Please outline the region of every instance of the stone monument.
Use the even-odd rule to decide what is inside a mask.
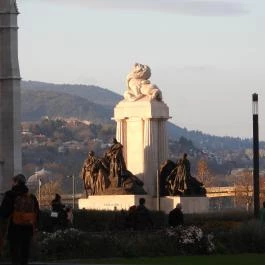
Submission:
[[[20,75],[18,59],[18,29],[17,20],[18,10],[15,0],[1,0],[0,3],[0,191],[2,192],[7,189],[10,188],[12,176],[20,172],[22,167],[21,156],[21,137],[20,124],[21,120],[20,83]]]
[[[181,160],[181,164],[176,164],[167,160],[168,156],[168,144],[166,126],[167,121],[169,118],[169,109],[162,99],[162,92],[158,87],[150,82],[151,72],[150,68],[146,65],[136,63],[126,79],[126,90],[124,94],[124,99],[117,104],[114,110],[114,118],[117,123],[116,138],[112,146],[103,159],[99,159],[94,156],[94,153],[90,153],[83,167],[82,174],[86,191],[90,190],[90,195],[88,198],[79,200],[79,208],[113,210],[129,209],[130,206],[138,204],[139,198],[145,198],[148,208],[153,210],[158,209],[167,213],[173,209],[177,203],[183,204],[183,209],[184,213],[194,213],[207,212],[209,203],[205,195],[205,191],[201,184],[194,178],[190,175],[190,167],[188,159]],[[139,188],[143,182],[145,195]]]
[[[128,169],[136,176],[143,181],[146,192],[152,196],[156,195],[157,172],[162,162],[166,160],[168,156],[168,144],[166,128],[166,123],[169,118],[169,108],[162,100],[162,94],[159,88],[150,82],[151,72],[149,66],[136,63],[133,67],[132,71],[128,74],[126,81],[126,89],[123,100],[117,104],[114,110],[114,118],[117,123],[116,138],[123,146],[124,158]]]

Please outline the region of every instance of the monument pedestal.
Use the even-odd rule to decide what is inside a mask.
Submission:
[[[79,209],[84,209],[103,210],[107,210],[111,211],[116,210],[128,210],[131,206],[140,204],[139,203],[139,199],[141,198],[145,198],[146,202],[146,207],[150,209],[154,209],[153,200],[152,196],[146,195],[97,195],[99,196],[95,195],[94,196],[90,196],[86,199],[79,199],[78,203],[79,207]]]
[[[160,202],[160,209],[166,213],[168,214],[173,208],[175,208],[179,202],[182,206],[183,213],[189,213],[187,214],[198,213],[205,213],[209,211],[209,198],[205,197],[189,197],[171,196],[167,196],[165,197],[161,197]]]
[[[124,157],[128,170],[131,172],[144,182],[144,188],[149,195],[155,196],[156,192],[156,183],[157,171],[162,163],[168,158],[168,142],[166,128],[166,123],[169,118],[169,110],[167,105],[162,101],[153,100],[153,101],[143,98],[144,99],[132,102],[123,100],[117,104],[114,110],[114,118],[117,123],[116,138],[123,146]]]
[[[139,199],[144,197],[146,201],[145,206],[150,210],[157,210],[157,198],[152,197],[148,195],[100,195],[98,196],[90,196],[86,199],[79,199],[78,204],[80,209],[106,210],[111,210],[109,211],[118,210],[128,210],[131,206],[135,205],[139,205]],[[165,197],[160,197],[160,210],[168,214],[171,210],[175,208],[178,203],[182,204],[183,213],[189,213],[187,214],[196,213],[204,213],[209,211],[209,199],[206,197],[188,197],[170,196]]]

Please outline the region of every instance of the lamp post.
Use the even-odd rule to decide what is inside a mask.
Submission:
[[[75,209],[75,175],[74,174],[66,177],[71,178],[72,178],[72,208]]]
[[[259,136],[258,115],[258,94],[254,93],[253,95],[252,93],[252,103],[253,123],[253,183],[254,203],[254,213],[255,219],[259,217],[260,206],[259,193]]]

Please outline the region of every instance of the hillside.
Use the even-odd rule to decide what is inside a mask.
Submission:
[[[121,100],[122,96],[107,89],[102,88],[97,86],[79,85],[63,84],[54,84],[41,82],[31,81],[22,81],[21,84],[22,91],[27,89],[31,90],[40,91],[48,91],[64,93],[75,96],[78,96],[88,100],[93,103],[105,106],[109,106],[113,108],[117,102]]]
[[[112,117],[113,107],[100,105],[80,97],[59,92],[30,90],[26,90],[22,90],[21,97],[22,95],[22,121],[38,121],[43,116],[48,116],[52,118],[57,117],[61,117],[68,118],[73,117],[77,118],[81,120],[91,120],[101,122],[110,122]]]
[[[67,118],[71,117],[102,122],[111,122],[111,118],[113,115],[113,108],[122,98],[122,96],[107,89],[105,89],[95,86],[61,84],[61,85],[32,81],[22,81],[22,117],[23,121],[34,121],[38,120],[43,116],[55,117],[58,116]],[[192,142],[200,149],[207,149],[212,151],[229,150],[238,150],[252,147],[252,143],[251,139],[244,139],[232,137],[222,137],[205,134],[199,131],[189,131],[174,124],[168,122],[168,130],[169,138],[174,139],[178,139],[182,136],[193,141]],[[260,148],[265,148],[265,143],[260,141]]]
[[[188,139],[192,140],[192,141],[196,146],[197,147],[201,149],[207,149],[212,151],[231,150],[240,150],[248,148],[252,148],[252,139],[242,139],[238,137],[223,137],[206,134],[200,131],[189,131],[185,128],[182,128],[174,124],[170,123],[168,123],[168,130],[169,138],[172,139],[178,139],[182,136]],[[265,142],[260,142],[260,148],[265,148]]]

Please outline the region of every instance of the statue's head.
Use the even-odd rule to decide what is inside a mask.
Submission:
[[[90,156],[94,156],[95,155],[94,151],[91,151],[87,154]]]
[[[134,78],[139,79],[144,79],[146,80],[150,78],[151,76],[151,70],[149,66],[138,63],[135,63],[133,68],[132,72],[134,76]]]

